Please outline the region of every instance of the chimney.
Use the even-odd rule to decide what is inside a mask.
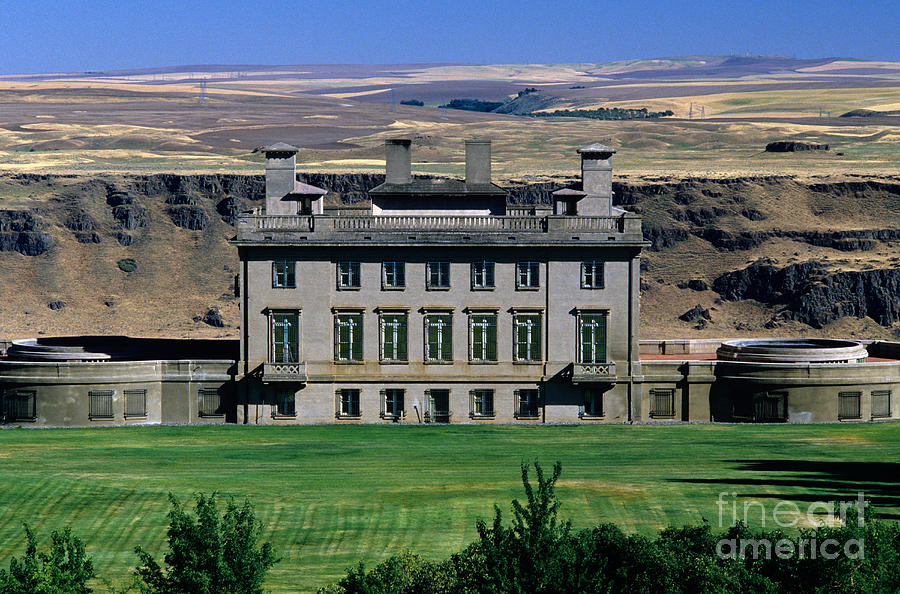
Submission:
[[[289,214],[296,214],[296,204],[284,202],[283,197],[293,192],[296,178],[296,155],[299,149],[285,143],[277,143],[263,149],[266,157],[266,214],[270,215]]]
[[[487,185],[491,183],[491,140],[472,139],[465,141],[466,160],[465,173],[465,182],[467,186],[482,185]]]
[[[612,167],[609,160],[612,155],[616,153],[616,149],[597,143],[578,149],[582,160],[582,189],[587,195],[579,201],[578,214],[590,216],[610,216],[612,208]]]
[[[385,183],[390,184],[407,184],[411,183],[411,139],[389,139],[385,141],[386,175]]]

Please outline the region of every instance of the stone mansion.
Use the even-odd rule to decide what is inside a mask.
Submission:
[[[324,190],[295,181],[296,148],[281,143],[266,148],[266,202],[263,211],[240,216],[235,240],[241,264],[241,351],[238,365],[237,422],[372,422],[384,420],[437,423],[478,421],[569,422],[593,418],[621,422],[641,417],[640,363],[638,359],[639,257],[643,245],[640,217],[612,207],[610,159],[616,150],[597,143],[580,149],[582,183],[554,192],[552,208],[511,212],[505,191],[491,182],[491,142],[466,141],[465,180],[412,178],[410,139],[386,141],[386,181],[370,191],[371,211],[363,215],[324,215]]]

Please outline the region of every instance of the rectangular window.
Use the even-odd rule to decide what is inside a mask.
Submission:
[[[299,362],[299,315],[295,312],[280,312],[271,314],[271,341],[272,347],[271,362],[278,363],[292,363]]]
[[[518,418],[539,418],[539,390],[535,389],[522,389],[516,391],[515,396],[516,409],[514,414]]]
[[[471,360],[473,361],[492,362],[497,360],[497,314],[478,314],[470,316]]]
[[[295,267],[295,261],[275,260],[273,263],[273,279],[272,284],[273,288],[296,288]]]
[[[405,287],[405,262],[399,261],[384,261],[382,268],[382,281],[384,289],[401,289]]]
[[[838,399],[838,419],[861,419],[861,392],[849,392],[839,392]]]
[[[607,315],[604,311],[597,313],[579,313],[578,318],[579,352],[579,363],[606,363],[606,325]]]
[[[295,398],[295,392],[291,390],[279,390],[275,396],[275,405],[273,408],[273,416],[278,417],[296,417]]]
[[[871,414],[872,418],[887,418],[891,417],[891,390],[879,390],[871,392],[872,398]]]
[[[452,360],[452,318],[451,314],[432,314],[425,316],[425,344],[426,360],[431,361],[439,361],[443,362]]]
[[[425,392],[427,406],[424,417],[426,423],[449,423],[452,415],[450,408],[450,390],[446,389],[428,389]]]
[[[337,266],[337,283],[339,289],[353,289],[360,288],[361,284],[360,273],[360,262],[356,261],[340,261]]]
[[[539,287],[539,262],[518,262],[516,265],[516,285],[517,289],[531,289]]]
[[[428,262],[426,266],[426,283],[428,289],[446,289],[450,288],[450,266],[449,262]]]
[[[494,409],[494,391],[489,389],[479,389],[470,391],[470,416],[473,418],[492,418],[495,416]]]
[[[516,361],[538,361],[542,360],[541,337],[541,315],[537,313],[520,314],[514,315],[514,336],[515,340],[514,349],[514,357]]]
[[[649,391],[650,401],[650,417],[674,417],[675,413],[675,389],[655,389]]]
[[[604,416],[603,409],[603,392],[599,390],[589,388],[584,390],[583,395],[583,399],[579,416],[581,418],[598,418]]]
[[[337,416],[345,418],[356,418],[360,417],[360,391],[357,389],[340,389],[337,394]]]
[[[362,340],[363,340],[362,329],[362,321],[363,317],[361,313],[355,313],[353,314],[339,314],[335,315],[335,360],[340,361],[362,361],[363,357]]]
[[[382,391],[382,418],[394,419],[399,418],[404,410],[404,389],[386,389]]]
[[[90,405],[89,416],[90,419],[110,419],[114,418],[113,407],[113,391],[109,390],[102,390],[100,391],[90,391],[89,394]]]
[[[488,261],[477,261],[472,263],[472,289],[486,289],[495,287],[495,263]]]
[[[36,419],[36,393],[33,391],[17,391],[15,392],[5,392],[3,396],[3,407],[2,414],[7,422],[26,421],[31,421]]]
[[[208,417],[223,416],[221,409],[221,398],[218,389],[200,389],[198,393],[199,403],[198,409],[200,417]]]
[[[147,415],[146,399],[147,391],[144,389],[137,390],[124,390],[125,406],[125,418],[146,417]]]
[[[381,361],[407,361],[407,341],[408,317],[406,313],[385,313],[380,316],[381,334]]]
[[[604,263],[601,261],[583,261],[581,267],[581,287],[589,289],[599,289],[604,287]]]

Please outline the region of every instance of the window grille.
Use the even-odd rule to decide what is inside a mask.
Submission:
[[[89,416],[90,419],[110,419],[114,418],[113,405],[113,391],[109,390],[103,390],[101,391],[90,391],[89,394],[90,405]]]
[[[872,391],[872,410],[871,414],[873,418],[887,418],[891,417],[891,390],[879,390],[877,391]]]
[[[199,404],[198,408],[200,417],[204,417],[223,416],[221,409],[221,398],[218,389],[205,389],[201,388],[198,392],[198,396]]]
[[[470,417],[475,418],[494,417],[494,391],[489,389],[479,389],[470,391]]]
[[[125,404],[125,418],[142,417],[147,417],[147,411],[146,398],[147,392],[145,389],[137,389],[133,390],[124,390]]]
[[[655,389],[650,391],[650,417],[674,417],[675,413],[675,389]]]
[[[2,406],[2,414],[7,422],[26,421],[30,421],[36,419],[36,393],[33,391],[4,392]]]
[[[515,415],[518,418],[537,418],[539,415],[539,390],[535,389],[521,389],[515,391],[515,402],[516,406]]]
[[[861,418],[861,392],[849,392],[839,392],[838,397],[838,419],[857,419]]]
[[[336,410],[338,418],[356,418],[360,416],[360,393],[359,389],[339,389],[336,395]]]
[[[381,414],[382,418],[394,419],[399,418],[404,409],[404,396],[405,394],[403,389],[385,389],[381,391],[381,399],[382,407]]]

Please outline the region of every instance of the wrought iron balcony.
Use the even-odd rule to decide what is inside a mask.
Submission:
[[[616,366],[614,362],[606,362],[602,363],[573,363],[572,383],[587,383],[591,382],[598,383],[615,383],[616,379]]]
[[[277,382],[283,382],[306,383],[307,379],[306,366],[305,362],[285,363],[274,363],[268,362],[263,364],[262,380],[264,383]]]

